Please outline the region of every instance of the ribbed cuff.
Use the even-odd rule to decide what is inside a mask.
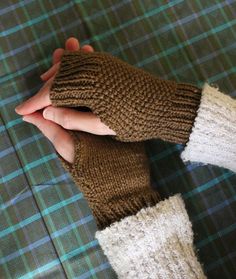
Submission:
[[[165,124],[160,132],[161,137],[160,138],[164,140],[169,141],[174,143],[185,144],[189,139],[197,113],[200,103],[202,89],[192,84],[184,83],[176,83],[176,88],[175,92],[170,100],[171,105],[168,110],[163,116],[163,121]]]
[[[181,155],[182,161],[187,161],[198,162],[220,166],[236,172],[236,101],[230,97],[219,91],[219,89],[211,86],[209,84],[205,83],[202,94],[201,102],[190,138],[184,150]]]
[[[99,79],[101,59],[100,60],[100,55],[95,52],[93,53],[85,53],[82,51],[69,51],[65,50],[63,55],[61,61],[60,67],[58,72],[55,77],[50,91],[50,98],[52,105],[57,106],[61,106],[78,107],[84,106],[89,107],[91,102],[92,106],[97,103],[99,97],[96,93],[96,90],[98,90],[97,85]]]
[[[96,237],[111,265],[117,273],[118,278],[127,279],[137,279],[142,278],[155,279],[160,278],[171,279],[190,278],[195,279],[206,278],[204,274],[201,266],[197,259],[193,246],[193,234],[191,225],[182,199],[180,195],[176,195],[166,200],[160,202],[155,206],[140,210],[136,215],[130,216],[123,219],[119,222],[114,223],[109,227],[101,231],[96,232]]]

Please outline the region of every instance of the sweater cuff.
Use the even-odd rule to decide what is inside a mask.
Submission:
[[[197,116],[188,142],[184,150],[181,155],[183,161],[201,162],[202,163],[215,165],[226,168],[232,171],[236,172],[236,100],[220,92],[218,88],[213,87],[206,83],[205,84],[202,93],[201,101]]]
[[[116,272],[119,278],[131,279],[146,278],[152,279],[161,278],[169,279],[180,278],[206,278],[194,252],[193,243],[193,234],[191,225],[182,199],[180,195],[176,195],[156,204],[155,206],[142,209],[135,215],[127,217],[118,222],[113,223],[111,226],[101,231],[97,231],[95,236],[98,240],[111,265]]]

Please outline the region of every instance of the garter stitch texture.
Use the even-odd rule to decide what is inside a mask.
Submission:
[[[207,164],[215,165],[229,169],[236,172],[236,100],[220,92],[217,88],[213,87],[206,83],[204,84],[202,95],[201,102],[191,135],[187,144],[181,156],[184,161],[201,162]]]
[[[125,143],[116,141],[108,137],[103,137],[81,132],[68,131],[73,137],[75,144],[75,162],[71,164],[58,155],[63,165],[70,173],[75,182],[83,193],[89,204],[97,223],[98,228],[101,229],[127,216],[135,214],[144,207],[155,205],[160,199],[158,192],[151,189],[150,184],[150,178],[148,162],[143,143]]]
[[[177,143],[185,143],[188,141],[199,104],[202,90],[190,84],[161,79],[141,69],[136,68],[109,54],[100,52],[96,52],[90,53],[82,51],[65,51],[61,61],[60,68],[54,80],[50,93],[50,98],[53,105],[75,107],[82,106],[87,107],[93,111],[106,125],[116,132],[115,138],[122,141],[140,141],[155,138]]]
[[[193,246],[193,236],[192,227],[182,199],[180,195],[176,195],[155,205],[155,206],[140,210],[136,215],[127,217],[120,221],[113,224],[102,231],[97,231],[95,235],[105,254],[108,258],[111,265],[117,273],[119,279],[200,279],[206,278],[204,274],[201,266],[197,259]]]

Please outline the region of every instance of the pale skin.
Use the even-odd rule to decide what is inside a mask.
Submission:
[[[60,66],[60,61],[64,51],[64,48],[59,48],[54,51],[52,61],[53,65],[50,69],[40,76],[45,83],[36,95],[35,95],[15,108],[16,113],[23,116],[23,120],[37,126],[42,133],[51,141],[57,151],[64,159],[70,163],[74,163],[75,153],[75,144],[72,137],[67,130],[72,130],[88,132],[93,134],[102,135],[115,135],[115,132],[103,123],[101,122],[100,118],[95,115],[91,112],[80,112],[72,108],[53,107],[49,96],[50,89],[54,78]],[[65,42],[65,49],[71,51],[76,51],[80,49],[79,41],[75,38],[71,37]],[[94,52],[92,46],[88,45],[84,45],[81,50],[89,52]],[[51,113],[51,118],[46,114]],[[42,113],[37,110],[43,110]]]

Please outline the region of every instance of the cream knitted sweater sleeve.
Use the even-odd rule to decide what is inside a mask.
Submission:
[[[136,215],[128,216],[113,224],[101,231],[96,231],[96,237],[111,265],[120,279],[181,279],[185,278],[192,279],[199,279],[206,278],[194,250],[192,226],[185,208],[184,203],[180,195],[176,195],[158,203],[154,206],[141,209]]]
[[[181,155],[181,158],[185,161],[200,162],[215,165],[226,168],[232,171],[236,172],[236,100],[224,94],[217,88],[211,86],[207,83],[204,84],[199,109],[188,141],[184,150]]]
[[[194,250],[193,241],[193,234],[190,221],[185,208],[184,203],[180,195],[176,195],[158,203],[154,206],[143,209],[135,215],[127,217],[96,233],[96,237],[114,269],[117,273],[119,278],[133,279],[134,278],[145,278],[149,279],[160,278],[172,279],[193,278],[206,278],[200,263]],[[227,168],[235,172],[236,168],[236,101],[232,98],[222,93],[216,88],[206,83],[204,84],[200,104],[189,139],[181,156],[184,161],[192,161],[205,163]]]

